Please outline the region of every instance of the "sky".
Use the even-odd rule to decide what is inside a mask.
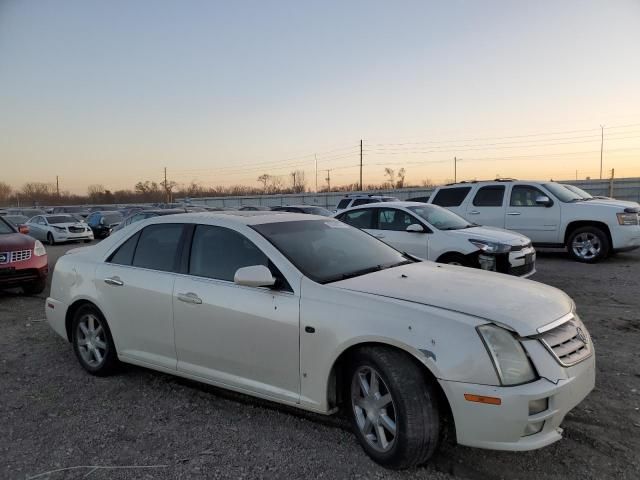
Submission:
[[[280,1],[44,0],[38,1],[0,0],[0,179],[18,189],[27,181],[54,182],[58,175],[61,189],[83,194],[91,183],[113,190],[132,187],[138,180],[161,180],[166,166],[169,178],[181,184],[260,186],[256,178],[264,173],[286,177],[292,170],[304,170],[308,187],[315,189],[315,158],[321,187],[329,169],[332,185],[358,182],[360,139],[363,143],[363,183],[382,183],[385,168],[405,168],[407,183],[440,182],[454,178],[454,157],[458,157],[456,180],[502,176],[534,179],[599,178],[601,135],[604,131],[603,176],[640,176],[640,2],[636,0],[498,1]]]

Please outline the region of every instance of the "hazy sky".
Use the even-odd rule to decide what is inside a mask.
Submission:
[[[458,179],[503,176],[538,178],[570,178],[600,175],[600,124],[605,124],[605,171],[615,167],[617,176],[640,176],[640,0],[566,1],[250,1],[66,0],[44,1],[0,0],[0,180],[18,187],[27,181],[53,182],[59,174],[62,189],[85,194],[87,184],[100,183],[111,189],[131,188],[138,179],[160,180],[166,165],[170,178],[182,183],[259,185],[255,180],[262,172],[282,176],[297,168],[305,170],[308,185],[314,187],[314,152],[321,170],[331,169],[332,185],[358,181],[358,143],[364,138],[364,183],[383,181],[384,167],[406,168],[409,183],[453,178],[453,156],[464,158],[458,165]]]

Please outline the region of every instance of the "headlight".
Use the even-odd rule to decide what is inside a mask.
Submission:
[[[623,213],[616,213],[619,225],[638,225],[639,219],[638,214],[636,213],[627,213],[621,212]]]
[[[505,253],[511,251],[511,246],[506,244],[482,240],[473,239],[469,239],[469,243],[470,242],[482,251],[486,253]]]
[[[61,232],[65,232],[67,230],[64,227],[52,226],[53,227],[55,231]]]
[[[46,254],[46,250],[42,243],[38,240],[36,240],[34,245],[34,249],[33,251],[35,256],[42,256]]]
[[[512,333],[507,330],[492,324],[479,326],[477,329],[482,339],[493,362],[502,385],[516,385],[526,383],[536,379],[536,374],[520,342],[516,339]]]

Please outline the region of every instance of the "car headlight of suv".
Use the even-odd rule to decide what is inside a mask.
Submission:
[[[506,386],[517,385],[530,382],[536,379],[537,376],[521,343],[510,331],[493,324],[489,324],[476,327],[483,341],[492,360],[501,384]]]
[[[638,225],[639,217],[638,213],[621,212],[616,214],[619,225]]]
[[[497,253],[506,253],[511,250],[511,246],[506,244],[501,243],[475,239],[469,239],[469,243],[470,242],[484,253],[494,254]]]
[[[46,250],[42,243],[38,240],[36,240],[34,246],[33,252],[35,256],[42,256],[46,254]]]

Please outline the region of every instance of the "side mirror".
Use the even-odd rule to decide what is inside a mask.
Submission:
[[[270,270],[265,265],[253,265],[255,266],[242,267],[237,270],[234,276],[234,283],[240,285],[252,287],[269,287],[275,284],[276,280],[272,275]]]
[[[418,224],[410,224],[406,229],[407,232],[423,233],[425,231],[422,225]]]
[[[537,205],[541,205],[547,207],[549,207],[553,205],[553,203],[551,199],[547,196],[538,196],[535,201]]]
[[[26,234],[28,234],[30,230],[28,226],[26,225],[19,225],[18,228],[19,233]]]

